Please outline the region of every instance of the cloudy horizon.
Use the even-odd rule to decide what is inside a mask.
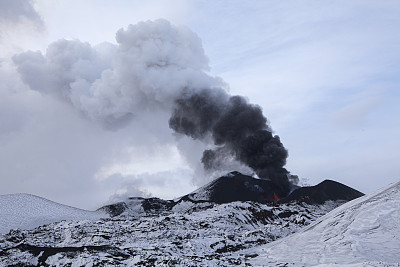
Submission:
[[[286,168],[305,182],[314,185],[327,178],[339,181],[365,193],[369,193],[399,179],[400,137],[400,95],[399,91],[400,41],[398,34],[400,5],[395,1],[380,3],[374,1],[328,2],[309,1],[307,5],[298,1],[285,2],[259,1],[244,4],[240,1],[205,3],[201,1],[173,1],[173,5],[158,1],[141,2],[109,1],[18,1],[0,2],[0,175],[2,183],[0,194],[29,193],[81,208],[92,209],[127,196],[154,196],[164,198],[174,198],[190,192],[213,177],[199,173],[201,153],[209,144],[174,134],[168,123],[172,102],[187,84],[199,86],[219,86],[233,95],[243,95],[251,103],[260,106],[271,127],[289,151]],[[160,28],[170,31],[164,38],[176,33],[172,48],[163,52],[180,70],[187,67],[184,76],[173,69],[143,77],[141,66],[154,61],[151,45],[145,52],[132,50],[124,54],[124,44],[132,40],[145,40],[143,36]],[[116,84],[122,89],[130,86],[147,88],[139,95],[126,91],[110,96],[108,89]],[[126,73],[124,66],[138,61],[134,74]],[[88,88],[99,98],[89,98],[84,93]],[[155,23],[160,18],[167,23],[144,25],[142,21]],[[163,84],[168,84],[168,91],[159,90]],[[171,55],[171,51],[185,51],[180,55]],[[135,37],[131,37],[132,29],[136,29]]]

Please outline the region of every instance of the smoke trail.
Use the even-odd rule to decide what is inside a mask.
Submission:
[[[208,60],[204,53],[200,38],[187,28],[174,26],[164,20],[142,22],[118,31],[116,35],[117,45],[105,43],[95,46],[76,40],[60,40],[49,45],[46,53],[28,51],[12,58],[23,80],[33,90],[48,94],[68,102],[94,121],[98,121],[107,127],[115,128],[122,127],[134,119],[155,111],[172,113],[168,124],[175,132],[204,142],[210,148],[203,152],[201,161],[206,169],[213,170],[221,168],[221,162],[234,159],[254,170],[260,178],[270,179],[287,191],[289,187],[287,176],[288,172],[283,168],[286,162],[287,152],[277,136],[273,136],[260,107],[249,103],[246,99],[240,96],[231,96],[225,91],[226,85],[220,78],[208,75]]]

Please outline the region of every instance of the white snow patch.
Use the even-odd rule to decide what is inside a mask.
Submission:
[[[374,193],[354,200],[341,206],[322,217],[299,232],[252,251],[260,255],[250,262],[255,265],[290,263],[290,266],[341,266],[345,265],[358,266],[399,266],[400,260],[400,181]]]
[[[84,210],[61,204],[36,196],[28,194],[11,194],[7,195],[0,195],[0,234],[6,234],[9,230],[18,228],[21,229],[31,229],[41,225],[47,224],[64,220],[96,220],[101,218],[108,217],[108,215],[102,212],[96,212]]]

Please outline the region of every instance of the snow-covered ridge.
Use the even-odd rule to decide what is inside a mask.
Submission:
[[[0,234],[7,233],[10,229],[14,229],[18,228],[23,229],[31,229],[41,225],[64,220],[95,220],[104,217],[108,217],[108,215],[103,212],[98,212],[88,211],[57,203],[40,197],[28,194],[9,194],[7,195],[0,195]]]
[[[251,255],[235,255],[237,251],[253,248],[291,234],[343,203],[331,201],[321,205],[298,203],[281,204],[277,205],[252,202],[236,202],[221,204],[201,202],[195,203],[188,201],[181,201],[170,210],[155,214],[141,214],[141,216],[116,216],[112,218],[93,221],[64,221],[38,227],[32,230],[12,231],[0,238],[0,263],[41,266],[67,266],[78,261],[80,265],[99,266],[152,266],[156,265],[177,266],[188,266],[243,265]]]
[[[322,217],[304,229],[292,235],[269,244],[251,252],[260,255],[251,262],[256,265],[263,264],[271,265],[288,264],[292,266],[311,266],[318,265],[341,266],[349,264],[360,266],[400,266],[400,181],[374,193],[354,200],[343,205]]]

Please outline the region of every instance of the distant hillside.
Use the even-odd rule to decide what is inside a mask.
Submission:
[[[0,195],[0,234],[8,232],[9,230],[18,228],[23,229],[31,229],[41,225],[64,220],[73,220],[96,219],[103,217],[108,217],[105,213],[99,212],[93,212],[80,209],[61,204],[36,196],[28,194],[10,194],[8,195]]]

